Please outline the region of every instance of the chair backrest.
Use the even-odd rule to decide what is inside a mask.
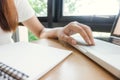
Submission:
[[[18,27],[14,33],[13,33],[12,37],[14,41],[15,42],[24,41],[28,42],[28,29],[24,26],[18,26]]]

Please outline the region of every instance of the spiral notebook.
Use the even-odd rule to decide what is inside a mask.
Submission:
[[[71,54],[71,51],[55,48],[47,46],[43,46],[42,44],[42,46],[37,44],[24,42],[16,42],[18,43],[14,43],[6,45],[0,46],[0,80],[38,80],[44,75],[52,69],[57,65]]]

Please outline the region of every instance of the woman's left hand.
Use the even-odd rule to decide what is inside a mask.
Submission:
[[[70,44],[74,44],[73,45],[77,44],[76,40],[69,36],[76,33],[79,33],[86,42],[87,43],[89,44],[87,45],[94,45],[95,44],[94,41],[92,33],[92,31],[89,26],[88,26],[84,24],[79,23],[75,21],[76,22],[72,22],[65,26],[66,27],[61,28],[61,30],[59,30],[57,36],[58,34],[58,39],[66,42]]]

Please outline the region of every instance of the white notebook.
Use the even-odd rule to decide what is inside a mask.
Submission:
[[[0,79],[4,80],[4,78],[6,78],[5,80],[37,80],[39,79],[49,71],[52,69],[67,57],[73,52],[71,51],[65,50],[51,47],[45,46],[41,45],[43,46],[37,44],[24,42],[16,42],[18,43],[14,43],[6,45],[0,46]]]

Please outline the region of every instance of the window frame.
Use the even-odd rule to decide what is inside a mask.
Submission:
[[[45,22],[47,25],[47,27],[51,28],[56,27],[63,26],[72,21],[77,21],[84,24],[89,25],[93,31],[106,32],[110,32],[112,28],[113,23],[115,19],[116,15],[111,15],[105,16],[106,15],[96,16],[62,16],[63,10],[62,11],[63,4],[63,0],[48,0],[48,4],[47,2],[48,7],[46,8],[48,8],[47,11],[47,17],[38,17],[38,18],[41,22]],[[109,16],[109,18],[104,18],[107,17],[108,17]]]
[[[54,20],[56,22],[64,23],[65,22],[77,21],[81,23],[83,23],[90,26],[94,32],[95,31],[108,32],[112,31],[111,30],[112,26],[115,19],[116,15],[109,15],[105,16],[107,15],[92,16],[62,16],[63,10],[62,11],[63,5],[63,0],[57,0],[59,1],[56,0],[56,8],[55,9],[56,13],[55,11],[56,16]],[[105,18],[108,17],[110,18]]]

